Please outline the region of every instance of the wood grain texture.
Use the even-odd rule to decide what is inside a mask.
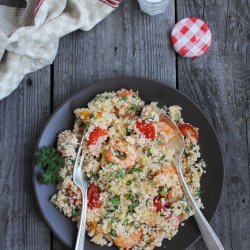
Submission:
[[[50,114],[50,68],[46,67],[41,71],[31,74],[24,79],[17,90],[7,98],[0,102],[0,249],[6,250],[21,249],[25,249],[29,250],[37,249],[41,250],[46,249],[50,249],[50,233],[38,210],[34,195],[32,182],[33,168],[33,156],[36,143],[41,130]]]
[[[193,16],[198,17],[206,21],[212,30],[213,37],[212,46],[205,56],[194,60],[189,60],[182,58],[178,58],[178,85],[181,91],[185,93],[195,101],[204,111],[215,128],[220,140],[224,157],[225,169],[225,181],[224,194],[218,211],[213,220],[212,225],[216,232],[219,236],[226,249],[249,249],[250,243],[249,225],[250,213],[249,190],[250,186],[249,157],[249,120],[250,82],[249,42],[250,34],[250,15],[249,2],[232,0],[226,1],[193,1],[177,0],[177,14],[178,20],[188,16]],[[201,239],[195,246],[189,249],[207,249]]]
[[[25,8],[26,4],[26,1],[24,0],[11,0],[13,1],[7,0],[0,0],[0,5],[4,5],[12,7]]]
[[[55,61],[54,70],[54,107],[58,106],[69,94],[87,84],[103,78],[122,75],[132,75],[143,76],[160,80],[170,85],[175,86],[175,78],[176,74],[175,67],[175,54],[171,47],[168,37],[171,29],[175,21],[174,14],[174,4],[171,4],[168,11],[161,16],[155,17],[149,17],[141,12],[136,1],[126,0],[120,7],[92,30],[88,32],[83,32],[79,31],[67,36],[60,41],[60,46],[58,54]]]

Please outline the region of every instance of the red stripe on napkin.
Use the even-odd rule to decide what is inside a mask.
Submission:
[[[41,6],[44,1],[45,0],[39,0],[37,5],[34,11],[34,15],[36,16],[36,15],[39,10]]]
[[[106,4],[107,4],[113,8],[117,8],[119,5],[123,0],[99,0],[101,1]]]

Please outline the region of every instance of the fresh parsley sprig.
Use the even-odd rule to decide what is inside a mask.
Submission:
[[[37,164],[41,166],[41,167],[44,171],[42,174],[42,181],[47,184],[56,183],[60,180],[59,174],[58,174],[60,169],[62,168],[64,164],[64,160],[62,156],[58,153],[56,149],[51,147],[44,147],[39,149],[35,155]]]
[[[205,192],[205,191],[200,189],[200,190],[197,191],[196,195],[197,197],[201,197]]]

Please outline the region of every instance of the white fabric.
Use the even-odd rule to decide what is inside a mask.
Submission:
[[[26,74],[37,70],[52,63],[57,53],[59,38],[75,30],[80,29],[87,31],[89,30],[114,10],[108,3],[109,1],[91,0],[32,0],[28,0],[26,9],[20,9],[12,7],[0,6],[0,100],[8,95],[15,89]],[[120,0],[112,0],[115,2],[120,3]]]

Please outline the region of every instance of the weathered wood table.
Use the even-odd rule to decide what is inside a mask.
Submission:
[[[39,212],[34,197],[32,183],[32,161],[35,144],[42,129],[52,112],[68,95],[84,86],[102,78],[123,75],[142,76],[159,80],[178,89],[187,95],[202,108],[215,128],[220,140],[223,152],[226,172],[223,196],[218,212],[211,223],[226,249],[245,250],[250,249],[250,149],[250,6],[249,0],[199,0],[191,1],[181,0],[171,1],[167,12],[160,16],[151,17],[141,13],[136,0],[125,0],[121,7],[89,32],[76,32],[67,36],[61,40],[58,54],[53,64],[35,73],[29,74],[13,94],[0,102],[0,249],[46,249],[63,250],[65,248],[48,229]],[[206,21],[212,30],[213,38],[212,46],[206,55],[193,61],[176,56],[170,44],[170,31],[177,20],[189,16],[198,17]],[[24,0],[0,0],[1,3],[19,6],[24,6]],[[206,249],[202,239],[189,249]]]

